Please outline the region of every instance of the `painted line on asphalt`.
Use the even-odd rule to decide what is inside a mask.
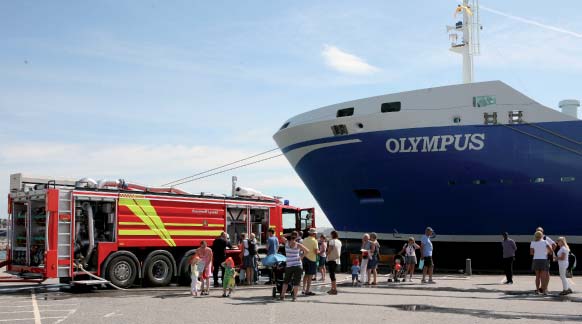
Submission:
[[[39,309],[36,298],[36,294],[33,292],[31,292],[32,303],[33,311],[35,322],[35,324],[41,324],[41,318]]]
[[[0,314],[9,314],[26,313],[32,313],[35,311],[31,310],[24,310],[22,311],[10,311],[0,312]],[[69,312],[73,310],[40,310],[41,313],[46,312]]]
[[[29,303],[30,301],[28,297],[26,300],[16,301],[0,301],[0,305],[7,304],[24,303]]]
[[[36,324],[36,318],[23,318],[21,319],[0,319],[0,322],[5,322],[22,321],[30,321],[34,320]],[[44,317],[37,319],[40,321],[37,323],[41,323],[41,320],[50,319],[63,319],[63,316],[58,316],[60,317]]]

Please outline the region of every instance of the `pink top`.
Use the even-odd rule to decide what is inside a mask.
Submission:
[[[196,252],[196,253],[200,258],[203,263],[204,261],[205,270],[211,269],[212,265],[212,251],[209,247],[203,248],[205,249],[199,248]]]

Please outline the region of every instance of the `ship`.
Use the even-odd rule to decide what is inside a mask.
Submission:
[[[536,227],[541,226],[552,236],[566,236],[571,243],[582,244],[582,122],[577,116],[580,104],[579,100],[564,100],[560,102],[560,111],[545,106],[501,81],[473,82],[473,56],[479,53],[478,33],[481,28],[478,18],[478,2],[465,0],[455,9],[461,19],[447,28],[451,42],[451,50],[463,56],[463,84],[458,84],[383,95],[334,104],[300,114],[287,120],[274,135],[275,142],[316,200],[334,227],[345,238],[360,238],[363,233],[375,231],[382,240],[404,240],[409,236],[419,237],[427,226],[434,228],[439,242],[500,242],[502,232],[508,231],[517,242],[530,242]]]

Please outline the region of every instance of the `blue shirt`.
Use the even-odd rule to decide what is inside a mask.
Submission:
[[[354,275],[359,274],[360,270],[360,267],[356,265],[353,265],[351,269],[352,273],[352,275]]]
[[[433,249],[433,245],[431,241],[430,242],[430,238],[425,235],[423,235],[421,239],[423,256],[426,257],[431,257],[432,255]]]
[[[274,236],[267,238],[267,245],[268,249],[267,254],[270,255],[276,254],[278,251],[279,243],[278,239]]]

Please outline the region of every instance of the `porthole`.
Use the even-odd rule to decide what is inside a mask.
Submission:
[[[544,183],[545,179],[543,178],[534,178],[530,180],[532,181],[530,182],[535,183]]]
[[[461,122],[461,117],[457,116],[456,115],[453,119],[453,121],[456,125],[457,124]]]

